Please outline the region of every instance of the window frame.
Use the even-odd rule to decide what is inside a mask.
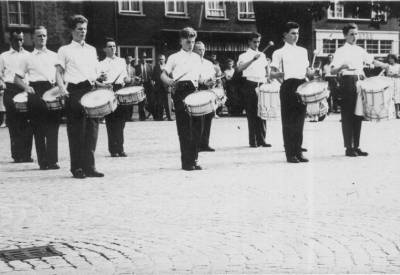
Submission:
[[[206,0],[204,1],[205,7],[205,19],[210,20],[230,20],[227,18],[227,14],[226,3],[224,0]],[[222,17],[217,17],[211,16],[211,18],[208,14],[210,10],[208,6],[208,3],[212,3],[212,2],[216,3],[218,2],[222,2],[223,4],[223,9],[218,9],[219,10],[223,10],[224,12],[224,16]],[[217,9],[213,9],[216,10],[218,10]]]
[[[151,64],[154,66],[156,62],[155,47],[156,46],[150,45],[118,45],[117,48],[117,53],[120,58],[121,56],[121,48],[134,49],[134,56],[132,56],[136,67],[137,63],[138,65],[139,55],[139,49],[151,49],[152,55],[151,59],[150,57],[146,58],[146,62],[147,61],[151,60]],[[122,57],[125,58],[125,57],[126,56]]]
[[[238,16],[238,20],[241,21],[254,22],[256,21],[255,17],[254,6],[253,4],[253,9],[254,19],[245,18],[241,18],[241,14],[252,14],[249,12],[242,12],[240,9],[240,4],[242,3],[246,3],[246,8],[248,11],[248,6],[250,2],[253,3],[255,2],[252,0],[237,0]]]
[[[188,14],[187,1],[185,0],[168,0],[164,0],[164,12],[166,17],[173,18],[188,18]],[[184,6],[184,12],[177,12],[176,10],[177,4],[178,1],[181,2],[183,2]],[[173,12],[168,11],[168,3],[169,1],[173,1],[174,3],[174,9],[175,11]]]
[[[376,12],[372,9],[371,9],[369,18],[361,18],[345,17],[345,8],[343,4],[343,1],[330,1],[330,4],[327,10],[327,19],[330,20],[342,20],[347,21],[345,20],[358,21],[370,21],[376,16]],[[343,17],[340,17],[336,16],[336,5],[341,5],[342,7]],[[385,23],[387,20],[387,12],[383,12],[384,17],[385,19]],[[334,6],[334,8],[332,11],[332,6]],[[333,11],[333,15],[332,17],[332,13]]]
[[[24,28],[28,28],[32,27],[33,23],[33,8],[32,1],[11,1],[16,3],[17,3],[17,11],[19,24],[15,24],[10,22],[10,18],[9,3],[10,1],[6,1],[6,11],[7,17],[6,15],[7,21],[7,26],[9,27]],[[21,2],[25,2],[29,4],[29,24],[21,24],[22,20],[21,3]]]
[[[143,0],[118,0],[118,10],[119,14],[123,15],[138,16],[145,16],[143,9]],[[137,1],[139,4],[139,11],[132,10],[131,7],[132,1]],[[122,7],[122,3],[124,2],[128,2],[129,8],[129,10],[123,10]]]

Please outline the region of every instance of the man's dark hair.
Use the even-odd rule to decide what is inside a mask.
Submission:
[[[73,15],[69,18],[68,23],[68,28],[72,30],[76,28],[77,24],[82,23],[80,24],[87,23],[88,23],[88,19],[82,15],[76,14],[78,15]]]
[[[291,29],[299,29],[300,27],[298,23],[293,21],[290,21],[286,23],[283,28],[283,33],[287,33],[290,32]]]
[[[109,42],[113,42],[116,43],[115,39],[111,37],[105,37],[103,41],[103,48],[107,47],[107,43]]]
[[[23,34],[23,31],[20,29],[14,29],[8,33],[10,34],[10,39],[13,39],[16,35]]]
[[[396,55],[394,54],[388,54],[387,59],[388,62],[390,60],[388,59],[393,59],[395,62],[396,64],[398,61],[398,59]]]
[[[250,33],[248,37],[248,41],[251,41],[255,38],[261,38],[261,34],[257,32],[253,32],[251,33]]]
[[[186,27],[182,29],[179,33],[180,40],[181,39],[195,38],[197,37],[197,33],[193,28],[189,27]]]
[[[350,24],[346,24],[343,28],[343,30],[342,30],[344,35],[347,35],[350,30],[353,29],[358,29],[357,25],[354,23],[348,23]]]

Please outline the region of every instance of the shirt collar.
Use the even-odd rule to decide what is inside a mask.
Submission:
[[[249,47],[248,50],[248,52],[256,53],[260,51],[257,50],[254,50]]]
[[[22,47],[21,51],[17,51],[11,47],[10,49],[10,53],[12,54],[17,53],[24,53],[25,51],[24,47],[23,49]]]
[[[43,50],[39,50],[35,48],[34,49],[32,52],[34,54],[47,53],[47,48],[41,49]]]
[[[75,46],[85,47],[86,46],[86,42],[84,41],[83,41],[80,43],[77,42],[73,40],[72,39],[71,44]]]
[[[296,44],[292,44],[294,45],[287,43],[289,42],[285,42],[285,46],[284,44],[285,47],[295,48],[298,46]]]

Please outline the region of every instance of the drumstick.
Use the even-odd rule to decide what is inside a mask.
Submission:
[[[320,50],[315,49],[313,53],[314,53],[312,62],[311,67],[312,69],[314,66],[315,60],[317,55],[322,51]]]
[[[191,71],[188,71],[186,72],[177,78],[173,80],[175,81],[173,82],[177,82]]]
[[[224,78],[222,77],[225,77],[225,74],[223,74],[219,76],[214,79],[217,80]]]
[[[263,53],[269,48],[272,46],[274,46],[274,42],[273,41],[269,41],[267,46],[262,50],[262,54]]]

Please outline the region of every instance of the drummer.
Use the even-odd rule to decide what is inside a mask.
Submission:
[[[267,121],[257,116],[258,104],[258,98],[255,89],[266,80],[266,76],[268,63],[265,54],[259,51],[258,49],[261,39],[261,35],[255,32],[250,34],[248,41],[249,47],[247,51],[239,56],[237,64],[238,64],[238,71],[243,72],[243,76],[246,80],[243,86],[246,108],[246,114],[248,123],[249,135],[249,147],[271,147],[271,144],[265,143],[266,131],[266,122]]]
[[[33,135],[31,126],[26,113],[20,113],[16,111],[13,100],[14,96],[23,90],[14,84],[14,76],[20,62],[28,57],[30,53],[23,48],[22,46],[24,42],[24,33],[20,30],[14,30],[10,32],[10,42],[11,46],[10,50],[5,52],[0,55],[0,82],[5,83],[4,102],[6,113],[6,120],[10,135],[11,155],[15,163],[29,162],[33,162],[31,156]]]
[[[346,41],[344,45],[336,50],[332,64],[332,68],[331,73],[339,75],[340,92],[342,100],[341,105],[341,120],[344,143],[345,149],[346,147],[345,155],[350,157],[363,156],[367,156],[369,153],[362,151],[359,147],[359,142],[363,117],[354,114],[357,97],[356,81],[365,77],[363,69],[364,63],[373,64],[378,67],[387,68],[388,65],[379,61],[375,60],[373,56],[367,53],[367,51],[356,44],[358,36],[358,28],[356,24],[351,23],[344,26],[343,33]]]
[[[306,112],[306,106],[300,100],[296,92],[297,88],[306,81],[306,77],[313,77],[314,71],[309,65],[307,50],[302,47],[296,45],[299,38],[299,30],[300,26],[295,22],[288,22],[284,25],[283,32],[283,37],[285,42],[284,46],[273,53],[270,78],[284,78],[280,88],[281,112],[283,138],[287,162],[291,163],[308,162],[309,160],[303,156],[301,145],[303,140],[303,131]]]
[[[42,99],[43,94],[54,86],[57,58],[57,54],[51,51],[46,48],[47,38],[47,29],[43,26],[37,26],[33,31],[34,50],[30,55],[21,62],[15,76],[15,83],[21,88],[28,93],[28,101],[29,115],[33,130],[38,163],[41,170],[54,169],[59,169],[58,160],[58,134],[61,115],[61,111],[49,111]],[[29,82],[29,86],[24,80],[25,74]]]
[[[200,170],[203,168],[197,163],[199,146],[202,129],[201,117],[192,117],[185,111],[184,100],[186,96],[194,92],[197,88],[199,83],[208,86],[213,85],[213,81],[205,81],[200,78],[200,73],[201,61],[200,56],[192,51],[194,46],[197,33],[194,29],[187,27],[180,31],[179,35],[180,37],[181,50],[169,57],[160,79],[167,85],[175,87],[172,95],[174,102],[177,128],[180,144],[182,169],[187,171],[196,170]],[[176,78],[180,80],[175,81]]]
[[[204,58],[205,51],[205,47],[204,43],[200,41],[196,41],[193,51],[200,55],[201,61],[201,66],[200,70],[201,78],[204,79],[215,80],[217,76],[217,72],[214,64],[210,61]],[[211,123],[213,118],[215,114],[214,112],[211,113],[204,116],[204,120],[203,131],[201,137],[199,151],[215,152],[215,149],[209,146],[210,133],[211,129]],[[207,90],[213,87],[203,85],[199,85],[199,90]],[[221,85],[221,80],[219,80],[215,83]]]
[[[97,177],[102,177],[105,175],[97,171],[95,167],[95,152],[98,134],[99,119],[86,117],[83,107],[79,101],[82,97],[93,89],[94,85],[98,87],[106,87],[98,81],[96,81],[99,76],[98,71],[98,62],[96,49],[85,42],[88,21],[83,15],[74,15],[69,18],[68,26],[72,35],[72,40],[70,44],[61,47],[58,51],[58,63],[56,66],[56,81],[61,91],[69,97],[66,104],[67,127],[67,131],[69,143],[71,165],[70,170],[74,178]]]
[[[115,91],[121,89],[126,83],[130,83],[131,79],[128,77],[126,64],[124,59],[116,56],[116,43],[114,39],[110,38],[106,38],[104,42],[103,49],[106,55],[106,58],[100,62],[100,70],[105,76],[105,80],[101,83],[109,85]],[[105,117],[108,139],[108,147],[111,157],[128,157],[124,150],[124,130],[126,121],[130,119],[130,110],[133,106],[125,105],[118,105],[117,109],[113,112]]]

